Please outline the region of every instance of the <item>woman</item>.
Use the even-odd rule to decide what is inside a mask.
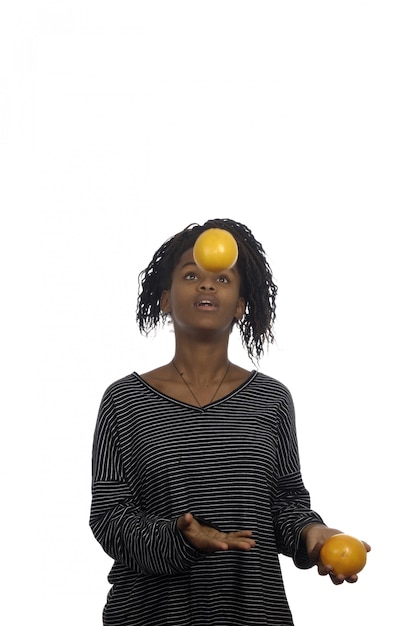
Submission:
[[[309,568],[316,564],[321,575],[329,574],[337,585],[344,581],[319,563],[319,550],[327,538],[340,530],[328,528],[319,515],[310,508],[310,498],[301,478],[293,404],[290,393],[280,382],[255,370],[249,372],[228,360],[229,335],[236,325],[252,362],[260,360],[266,343],[272,343],[277,289],[262,246],[247,227],[230,219],[219,219],[188,227],[163,244],[141,276],[136,318],[141,332],[146,335],[169,319],[176,335],[174,357],[162,366],[140,375],[133,373],[112,384],[105,392],[99,412],[93,447],[93,498],[90,525],[98,541],[115,562],[108,579],[112,585],[104,611],[105,626],[230,626],[293,625],[292,617],[285,593],[279,562],[279,553],[290,556],[298,568]],[[207,228],[222,228],[232,233],[239,247],[238,263],[229,270],[218,273],[203,271],[193,260],[193,246],[198,236]],[[355,583],[357,575],[346,580]]]

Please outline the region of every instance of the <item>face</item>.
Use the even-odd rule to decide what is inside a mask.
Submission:
[[[170,315],[176,329],[201,330],[215,330],[219,332],[230,332],[234,319],[241,319],[244,314],[245,306],[244,298],[240,294],[240,277],[237,267],[218,273],[208,272],[199,268],[194,261],[192,248],[183,254],[174,270],[170,288],[161,294],[161,308],[162,312]]]

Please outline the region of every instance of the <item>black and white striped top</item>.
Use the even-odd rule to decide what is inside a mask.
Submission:
[[[159,392],[134,373],[112,384],[104,394],[99,412],[93,446],[93,495],[90,524],[96,538],[115,562],[109,576],[111,587],[104,610],[104,625],[109,626],[288,626],[293,624],[284,589],[278,557],[279,552],[292,557],[299,568],[312,566],[299,542],[301,529],[309,522],[323,522],[310,508],[309,495],[303,484],[299,462],[293,404],[288,389],[275,379],[254,371],[245,383],[228,395],[202,409],[173,399]],[[176,528],[176,518],[188,511],[224,531],[248,529],[253,531],[257,546],[248,552],[228,551],[208,555],[195,550]]]

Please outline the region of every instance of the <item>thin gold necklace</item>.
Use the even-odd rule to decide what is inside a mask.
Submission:
[[[181,379],[184,383],[193,397],[199,407],[203,408],[195,394],[190,386],[184,377],[184,373],[180,371],[176,365],[175,361],[176,360],[172,359],[172,363],[174,367]],[[231,363],[228,361],[227,367],[223,376],[213,395],[208,404],[211,404],[218,393],[229,371]]]

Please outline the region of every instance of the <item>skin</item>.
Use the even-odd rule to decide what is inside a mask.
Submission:
[[[161,294],[160,303],[162,312],[169,315],[173,324],[175,333],[175,349],[174,360],[184,379],[191,387],[200,404],[204,405],[210,402],[228,367],[228,344],[233,321],[242,317],[245,309],[245,301],[240,295],[240,277],[236,268],[217,274],[200,270],[193,260],[192,249],[183,254],[174,271],[170,288]],[[163,366],[142,375],[145,380],[167,395],[191,404],[198,405],[171,362]],[[217,399],[226,395],[247,379],[251,372],[231,363],[225,379],[218,392]],[[209,300],[213,306],[198,306],[202,300]]]
[[[162,293],[160,300],[161,311],[171,317],[175,333],[175,350],[174,359],[178,369],[198,399],[198,403],[171,362],[142,375],[147,382],[166,395],[189,404],[208,404],[226,372],[226,377],[215,397],[217,399],[230,393],[247,379],[251,372],[231,363],[228,370],[228,344],[233,322],[243,317],[246,303],[239,293],[241,280],[236,267],[221,273],[206,272],[195,264],[191,248],[183,254],[173,272],[170,288]],[[187,541],[200,551],[210,553],[227,550],[250,551],[256,544],[250,530],[241,530],[225,533],[199,522],[189,512],[178,518],[177,525]],[[305,545],[311,562],[316,564],[320,576],[329,575],[333,583],[338,585],[344,582],[354,583],[359,579],[356,575],[348,578],[333,575],[330,567],[323,566],[319,559],[321,547],[329,537],[342,531],[320,524],[311,524],[302,529],[301,540]],[[364,541],[367,551],[372,548]],[[212,303],[204,305],[203,300]]]

